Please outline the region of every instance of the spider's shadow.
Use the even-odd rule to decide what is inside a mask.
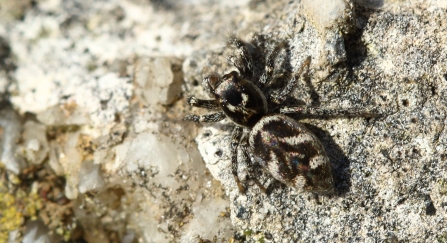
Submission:
[[[322,143],[324,147],[331,164],[333,168],[333,175],[336,195],[342,195],[346,193],[350,190],[351,184],[351,177],[349,172],[350,168],[350,162],[347,156],[343,152],[339,145],[335,143],[335,142],[331,136],[328,132],[322,129],[315,126],[308,124],[304,124],[310,130],[319,138]]]

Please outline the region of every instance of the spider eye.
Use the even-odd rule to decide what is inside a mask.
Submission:
[[[242,103],[242,97],[241,93],[236,90],[233,89],[228,91],[225,94],[225,98],[228,103],[234,106],[237,106]]]

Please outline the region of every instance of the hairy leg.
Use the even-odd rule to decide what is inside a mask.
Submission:
[[[267,189],[260,183],[255,174],[253,165],[249,157],[247,137],[244,137],[240,140],[242,140],[241,144],[239,146],[242,151],[243,159],[244,161],[247,165],[247,169],[249,178],[254,181],[257,186],[265,193],[267,192]]]
[[[259,84],[262,90],[264,87],[268,87],[271,85],[273,73],[274,73],[275,61],[282,49],[285,49],[287,43],[283,41],[277,45],[275,47],[271,54],[268,56],[265,65],[265,71],[261,77],[259,83]]]
[[[310,57],[307,57],[303,63],[300,68],[294,75],[287,83],[286,85],[280,92],[276,93],[270,95],[270,101],[271,101],[277,104],[282,104],[289,96],[293,89],[296,85],[297,81],[302,74],[306,67],[308,71],[311,59]],[[272,80],[274,81],[277,79],[275,78]]]
[[[183,118],[184,121],[190,121],[198,123],[207,122],[205,123],[212,122],[217,122],[222,120],[226,118],[226,114],[225,116],[224,112],[216,112],[218,113],[214,113],[202,115],[193,115],[195,114],[188,115]]]
[[[189,97],[187,101],[190,106],[202,108],[211,109],[218,109],[219,107],[217,100],[209,100],[199,99],[193,96],[191,97]]]
[[[346,109],[330,109],[311,106],[302,105],[298,106],[284,107],[280,108],[280,114],[297,114],[300,116],[296,118],[327,118],[348,117],[379,117],[383,115],[380,111],[376,110],[368,110],[352,108]]]
[[[253,62],[252,55],[253,50],[251,51],[250,49],[255,49],[255,47],[250,44],[243,41],[233,36],[231,37],[230,37],[228,41],[228,45],[231,45],[236,47],[236,48],[239,52],[239,57],[234,56],[230,56],[228,57],[228,61],[238,69],[241,76],[251,79],[254,75],[256,70]]]
[[[233,129],[231,143],[230,142],[231,159],[231,170],[239,190],[241,193],[245,193],[245,188],[240,181],[240,180],[237,173],[238,167],[237,153],[241,137],[242,137],[242,127],[237,126]]]

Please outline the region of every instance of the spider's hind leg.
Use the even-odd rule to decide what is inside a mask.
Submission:
[[[240,180],[237,173],[238,167],[237,153],[240,142],[240,140],[242,136],[242,127],[237,126],[233,129],[231,143],[230,142],[231,159],[231,170],[237,185],[240,192],[241,193],[245,193],[245,188],[240,181]]]
[[[249,156],[248,150],[248,146],[247,137],[244,137],[240,140],[242,140],[241,144],[239,146],[242,151],[243,159],[247,166],[247,170],[249,178],[254,181],[257,186],[265,193],[269,192],[266,189],[257,178],[255,175],[254,168]]]
[[[288,98],[296,84],[298,80],[306,68],[308,71],[310,66],[311,56],[307,57],[303,63],[300,67],[300,68],[287,83],[285,87],[281,90],[278,92],[270,94],[269,98],[271,102],[273,102],[277,104],[281,104]],[[276,77],[273,79],[275,80],[278,78]]]

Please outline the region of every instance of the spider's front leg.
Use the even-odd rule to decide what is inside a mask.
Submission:
[[[285,49],[287,43],[283,41],[277,45],[275,47],[271,54],[268,56],[265,65],[265,71],[261,77],[260,76],[259,85],[261,89],[267,88],[265,89],[267,89],[271,86],[272,82],[272,78],[274,73],[275,65],[275,61],[282,49]]]
[[[190,106],[202,108],[209,109],[218,109],[219,107],[217,100],[209,100],[199,99],[193,96],[190,96],[187,101]]]
[[[190,121],[198,123],[205,122],[217,122],[222,120],[226,118],[226,115],[222,112],[218,112],[216,113],[212,113],[199,116],[200,115],[193,115],[195,114],[188,115],[183,118],[184,121]],[[219,107],[217,100],[209,100],[199,99],[193,96],[189,97],[187,101],[190,106],[209,109],[218,109]]]
[[[224,112],[216,112],[218,113],[213,113],[202,115],[198,115],[190,114],[192,115],[187,115],[182,119],[185,121],[189,121],[199,123],[207,123],[218,122],[226,118],[226,114],[225,116]]]
[[[228,45],[234,46],[239,52],[239,57],[233,56],[228,56],[227,61],[238,69],[241,76],[251,79],[256,73],[254,62],[252,57],[254,50],[255,52],[256,47],[251,44],[245,42],[240,40],[235,37],[230,37],[228,41]]]

